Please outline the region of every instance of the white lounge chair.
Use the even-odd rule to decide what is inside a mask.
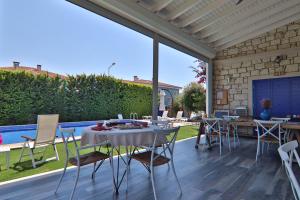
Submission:
[[[29,155],[32,161],[32,164],[33,168],[36,168],[36,165],[51,160],[55,160],[53,159],[59,160],[59,156],[57,150],[55,142],[56,134],[56,132],[58,124],[59,115],[57,114],[53,114],[51,115],[38,115],[37,124],[36,138],[34,139],[28,136],[20,136],[22,137],[26,139],[26,140],[23,145],[23,146],[19,160],[20,163],[23,157],[23,156],[27,156]],[[50,145],[52,145],[54,149],[55,155],[55,157],[45,159],[45,155],[46,148]],[[36,154],[42,154],[42,160],[40,161],[35,161],[34,155]],[[27,147],[29,151],[29,154],[24,154],[24,151]],[[43,148],[43,150],[41,151],[37,151],[35,150],[39,148]]]
[[[180,121],[178,122],[182,121],[185,122],[189,119],[185,117],[183,117],[183,111],[178,111],[176,117],[177,118],[168,118],[169,120],[174,121]]]
[[[158,116],[158,120],[168,120],[169,119],[168,116],[168,111],[166,110],[165,112],[164,110],[162,116]]]
[[[123,120],[124,119],[122,114],[118,114],[118,118],[119,120]]]

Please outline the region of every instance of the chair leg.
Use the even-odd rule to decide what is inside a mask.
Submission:
[[[151,173],[150,174],[151,178],[152,186],[154,197],[155,200],[157,200],[157,196],[155,187],[154,174],[153,160],[151,158],[150,169]]]
[[[259,152],[260,154],[260,140],[258,139],[257,148],[256,157],[256,161],[257,163]]]
[[[93,171],[92,175],[92,179],[93,181],[95,177],[96,167],[96,161],[93,165]]]
[[[178,178],[176,173],[173,159],[173,155],[171,155],[171,162],[172,170],[174,174],[176,180],[180,191],[180,194],[182,194],[182,189]]]
[[[19,162],[20,163],[22,159],[24,153],[25,147],[25,142],[22,148],[21,153],[19,159],[18,163]]]
[[[32,162],[33,169],[34,168],[36,168],[36,166],[35,162],[33,149],[29,148],[29,154],[31,158]]]
[[[53,144],[53,146],[55,153],[56,159],[58,162],[59,158],[59,155],[57,149],[56,144]]]
[[[58,190],[61,183],[66,172],[67,164],[68,166],[68,156],[65,161],[63,173],[62,174],[59,181],[55,191],[56,194]]]
[[[222,154],[222,136],[220,132],[219,135],[219,141],[220,139],[219,143],[220,145],[219,144],[220,148],[220,157]]]
[[[70,200],[72,200],[75,192],[76,187],[78,182],[80,171],[80,166],[77,166],[77,173],[76,178],[72,192],[70,198]]]

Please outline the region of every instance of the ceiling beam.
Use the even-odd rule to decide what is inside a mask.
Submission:
[[[289,12],[289,11],[292,7],[297,5],[300,4],[300,0],[281,0],[281,1],[277,3],[272,5],[272,6],[260,11],[253,13],[253,16],[249,17],[234,24],[226,29],[224,29],[209,37],[206,41],[209,43],[211,43],[226,37],[239,31],[242,30],[246,29],[251,26],[251,25],[264,20],[275,14],[277,14],[281,12]]]
[[[67,0],[75,4],[92,11],[102,16],[106,13],[96,11],[101,9],[119,16],[119,18],[114,20],[115,22],[120,23],[126,26],[130,28],[139,26],[146,30],[156,33],[165,38],[186,48],[199,54],[199,56],[210,58],[215,58],[215,50],[204,43],[192,37],[178,28],[146,9],[139,5],[135,2],[130,1],[108,0]],[[135,25],[126,25],[129,23],[121,23],[122,20],[126,20],[132,24],[137,24]],[[93,10],[87,8],[87,4],[93,4]],[[141,32],[143,33],[143,29]]]
[[[159,0],[159,1],[155,3],[155,4],[150,7],[150,10],[153,12],[158,12],[168,6],[173,0]]]
[[[185,1],[169,13],[165,18],[168,20],[173,20],[177,18],[182,15],[182,14],[186,12],[196,5],[198,2],[199,4],[199,0],[188,0],[190,1]]]
[[[248,4],[248,5],[237,10],[237,12],[234,12],[226,16],[225,16],[216,23],[215,23],[209,27],[208,26],[205,30],[201,31],[200,35],[203,39],[204,38],[208,37],[223,30],[227,27],[230,27],[236,23],[237,23],[252,16],[255,11],[259,11],[269,7],[282,0],[265,0],[263,1],[259,0],[257,1],[247,1],[244,3],[249,2],[253,2],[252,4]],[[242,5],[244,4],[238,4],[240,5],[238,6]]]
[[[244,1],[244,2],[237,5],[226,7],[219,12],[216,13],[216,15],[211,17],[211,18],[204,20],[195,26],[191,28],[191,33],[196,34],[201,31],[207,28],[208,27],[213,25],[227,17],[233,15],[234,11],[239,10],[246,9],[250,9],[247,7],[253,7],[263,1],[259,0],[252,0],[250,1]],[[200,34],[201,38],[202,36],[202,31]],[[205,34],[203,34],[203,38],[205,38]],[[267,1],[269,0],[264,0]]]
[[[202,7],[193,14],[179,22],[178,21],[178,26],[181,27],[185,27],[195,22],[209,13],[214,10],[220,7],[226,3],[232,1],[230,0],[212,0],[214,1],[210,3],[205,6]]]
[[[262,27],[257,27],[257,28],[250,31],[230,40],[227,40],[227,42],[223,42],[215,45],[218,50],[222,49],[227,48],[234,45],[245,41],[249,39],[254,38],[262,34],[273,30],[279,27],[283,26],[292,22],[300,19],[300,13],[298,12],[284,18],[277,20],[270,24]],[[299,7],[296,8],[299,9]]]

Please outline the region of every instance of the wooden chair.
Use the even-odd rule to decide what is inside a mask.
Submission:
[[[36,138],[34,139],[28,136],[20,136],[26,140],[23,145],[20,156],[19,161],[20,163],[24,156],[28,156],[29,155],[32,161],[32,165],[34,169],[37,165],[47,161],[54,160],[54,159],[59,160],[59,156],[57,150],[55,142],[57,126],[58,126],[59,115],[57,114],[52,114],[50,115],[38,115],[37,124]],[[55,157],[45,159],[45,152],[46,150],[49,145],[52,145],[54,149],[55,155]],[[42,154],[42,160],[40,161],[35,161],[35,157],[33,157],[37,154]],[[29,149],[29,154],[24,154],[25,149]],[[41,151],[37,151],[35,150],[40,149],[43,148],[43,150]]]
[[[296,200],[300,200],[300,187],[296,177],[292,169],[294,157],[296,160],[299,168],[300,166],[300,159],[298,153],[297,154],[298,142],[295,140],[282,145],[278,149],[278,151],[283,162],[286,170],[286,173],[289,179],[292,189],[294,196]]]
[[[181,186],[180,184],[176,173],[173,159],[174,157],[174,151],[175,143],[180,127],[175,127],[177,128],[168,128],[156,129],[155,132],[155,136],[153,144],[149,150],[139,153],[134,154],[130,157],[138,161],[147,169],[151,176],[152,186],[155,200],[157,199],[157,197],[154,178],[154,167],[160,166],[166,164],[170,162],[172,171],[174,175],[180,191],[180,195],[182,192]],[[161,138],[162,135],[166,136],[165,137],[165,142],[160,142],[162,141],[157,138]],[[161,146],[163,144],[165,147],[161,149],[156,148],[157,146]],[[166,156],[166,154],[169,154],[169,157]]]
[[[66,158],[63,172],[56,188],[55,192],[56,194],[58,190],[66,171],[69,162],[72,165],[77,167],[77,173],[73,188],[71,195],[69,199],[73,199],[74,193],[78,182],[80,171],[80,167],[86,165],[93,164],[92,180],[93,179],[94,181],[95,174],[96,172],[107,158],[110,158],[109,153],[108,146],[107,149],[108,153],[106,154],[99,151],[96,151],[96,147],[95,145],[89,146],[78,146],[74,136],[75,128],[60,128],[60,130],[62,137],[65,149],[66,154]],[[68,144],[69,142],[73,143],[73,144],[75,148],[75,155],[74,157],[70,157],[71,151]],[[85,154],[81,154],[80,151],[84,149],[88,149],[89,148],[94,148],[94,151]],[[98,144],[97,146],[106,145],[108,144],[106,143],[102,144]],[[96,166],[98,161],[100,161],[98,165],[99,166]]]

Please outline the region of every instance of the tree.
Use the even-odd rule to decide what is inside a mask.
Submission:
[[[196,76],[194,77],[198,79],[198,83],[201,84],[205,84],[206,82],[206,67],[207,63],[201,60],[196,60],[197,65],[196,67],[192,66],[191,67],[194,73],[195,71],[196,75]]]
[[[194,82],[192,82],[184,88],[183,93],[182,102],[184,106],[184,107],[189,113],[195,111],[200,111],[205,110],[206,105],[206,101],[205,90],[201,84]]]

